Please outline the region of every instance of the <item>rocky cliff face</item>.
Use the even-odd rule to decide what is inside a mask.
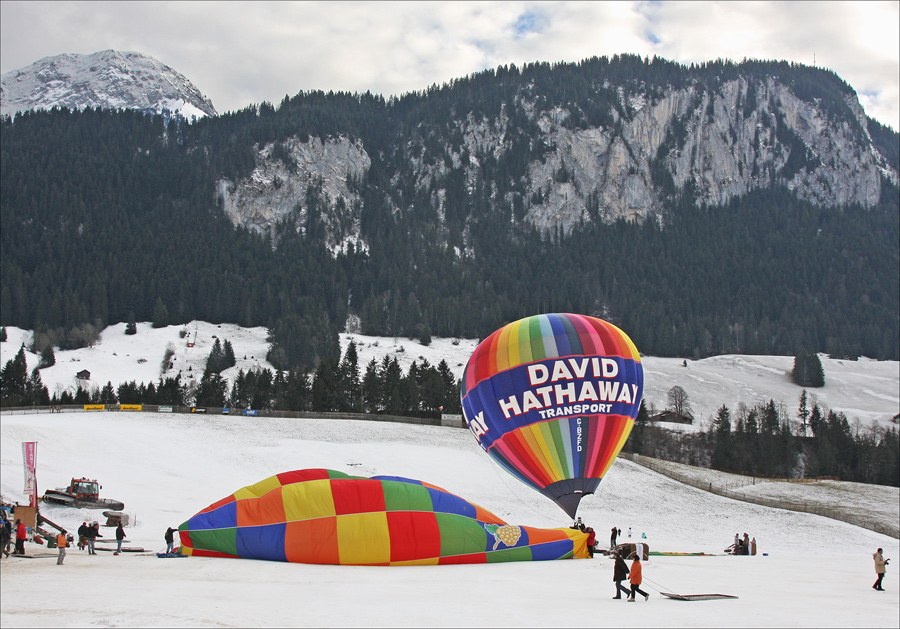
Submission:
[[[821,102],[805,100],[777,79],[746,76],[719,83],[714,89],[698,83],[679,88],[616,87],[619,105],[610,109],[609,125],[572,124],[578,104],[541,108],[541,98],[522,88],[514,101],[504,102],[499,116],[491,118],[471,114],[433,123],[421,123],[398,134],[392,147],[380,147],[395,183],[411,180],[429,203],[434,222],[444,226],[450,198],[448,182],[454,173],[463,174],[466,195],[486,187],[492,205],[518,203],[523,211],[516,217],[543,230],[568,231],[581,221],[645,220],[649,215],[662,216],[665,203],[690,190],[697,203],[720,205],[755,190],[784,186],[801,199],[820,206],[873,205],[880,199],[883,179],[898,184],[898,171],[879,153],[868,134],[865,114],[855,97],[846,96],[841,111],[850,113],[838,117]],[[228,216],[236,223],[263,229],[295,210],[305,212],[307,189],[317,180],[329,202],[329,242],[334,247],[347,238],[358,238],[358,196],[345,185],[349,177],[362,182],[372,161],[361,141],[343,137],[336,139],[289,140],[285,144],[291,160],[276,156],[272,145],[257,149],[257,168],[247,180],[218,184]],[[523,135],[528,143],[545,147],[538,157],[531,158],[522,172],[505,175],[485,168],[520,149]],[[389,195],[394,212],[408,211],[401,196]],[[513,120],[529,120],[529,131],[516,126]],[[510,176],[505,186],[496,178]]]
[[[7,115],[33,109],[48,109],[57,106],[75,110],[98,107],[116,109],[124,108],[159,113],[165,109],[173,113],[180,113],[186,118],[216,115],[215,106],[186,77],[156,59],[140,53],[107,50],[87,55],[67,54],[44,58],[27,67],[5,73],[0,78],[0,114]]]

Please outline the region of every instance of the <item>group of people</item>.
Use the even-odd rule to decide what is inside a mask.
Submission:
[[[580,516],[579,516],[570,528],[582,531],[588,534],[587,547],[590,558],[593,558],[596,544],[596,533],[594,529],[585,525]]]
[[[646,601],[649,599],[649,593],[643,591],[640,587],[642,583],[642,569],[641,558],[638,553],[634,553],[632,557],[632,564],[630,570],[620,552],[613,551],[612,555],[614,559],[614,569],[613,580],[616,585],[616,595],[612,598],[616,600],[621,600],[623,592],[629,602],[634,602],[636,594],[642,595]],[[630,590],[621,584],[628,577],[630,584]]]
[[[10,554],[21,555],[25,555],[24,543],[27,538],[27,533],[25,525],[21,521],[21,519],[17,519],[14,526],[7,517],[4,510],[3,516],[2,527],[0,527],[0,549],[7,558]],[[13,542],[15,538],[15,545],[11,554],[10,549]]]
[[[735,555],[756,555],[756,540],[754,536],[751,540],[745,531],[742,538],[738,533],[735,534],[733,547],[731,552]]]

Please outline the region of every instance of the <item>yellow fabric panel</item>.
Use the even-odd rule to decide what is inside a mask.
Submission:
[[[589,558],[590,556],[587,546],[588,534],[580,531],[576,531],[577,535],[572,536],[573,546],[573,558],[580,559]]]
[[[284,504],[285,518],[289,522],[332,516],[336,514],[331,488],[330,479],[322,479],[287,485],[282,488],[282,497]]]
[[[193,555],[193,548],[189,546],[186,546],[182,544],[180,548],[180,553],[184,555],[191,556]]]
[[[531,425],[540,429],[541,436],[543,437],[543,444],[546,446],[550,461],[553,463],[554,470],[556,475],[555,480],[562,480],[567,477],[563,473],[564,467],[559,458],[559,453],[554,441],[554,437],[548,422],[542,422],[540,423]]]
[[[261,497],[270,491],[281,486],[280,481],[277,476],[272,476],[251,486],[245,487],[235,492],[234,496],[236,500]]]
[[[401,561],[391,562],[390,566],[409,566],[432,565],[439,565],[440,557],[435,557],[431,558],[417,560]]]
[[[497,345],[496,359],[498,372],[506,371],[510,366],[509,361],[509,357],[507,349],[510,329],[507,325],[501,330]]]
[[[509,364],[510,368],[520,365],[522,363],[519,352],[519,334],[521,325],[521,321],[516,321],[508,326],[510,330],[508,344],[508,348]]]
[[[547,459],[547,455],[546,451],[542,449],[535,434],[533,425],[529,425],[518,428],[519,434],[523,437],[529,448],[532,455],[537,461],[541,467],[547,474],[551,474],[553,470],[552,465]]]
[[[390,564],[390,537],[386,512],[372,512],[368,513],[340,515],[336,517],[340,563],[344,565],[375,564]]]
[[[544,463],[547,473],[551,475],[554,482],[563,479],[559,467],[557,466],[551,451],[551,447],[547,442],[541,430],[541,424],[533,424],[521,428],[524,434],[531,434],[534,443]]]

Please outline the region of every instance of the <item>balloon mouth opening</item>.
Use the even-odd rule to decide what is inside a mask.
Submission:
[[[601,479],[593,478],[575,478],[555,482],[539,491],[551,499],[574,520],[580,503],[586,495],[593,494],[599,485]]]

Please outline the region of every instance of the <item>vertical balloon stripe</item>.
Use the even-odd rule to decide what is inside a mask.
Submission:
[[[507,434],[504,438],[505,443],[517,455],[516,460],[528,470],[531,476],[535,478],[537,483],[541,488],[545,487],[551,483],[547,470],[541,459],[539,450],[535,444],[529,442],[522,429]],[[511,463],[514,460],[510,458]]]
[[[565,330],[565,332],[569,342],[570,350],[569,355],[579,355],[584,353],[580,338],[571,320],[565,315],[561,315],[560,320]]]
[[[500,334],[498,330],[489,337],[489,342],[484,344],[484,350],[488,357],[487,364],[488,371],[481,379],[489,378],[498,372],[498,348],[500,341]]]
[[[515,450],[513,448],[512,439],[505,438],[496,442],[490,453],[493,458],[502,466],[508,470],[514,476],[523,482],[536,488],[540,488],[546,486],[532,471],[533,463]]]
[[[546,449],[542,444],[543,439],[539,439],[539,431],[532,424],[521,428],[518,432],[533,454],[533,457],[537,464],[541,477],[547,480],[547,484],[554,482],[555,476],[552,469]]]
[[[549,430],[552,436],[549,442],[555,449],[556,457],[560,470],[561,476],[560,480],[568,478],[571,478],[571,473],[570,458],[567,454],[565,444],[560,427],[560,420],[552,420],[545,423]]]
[[[578,337],[582,349],[577,353],[586,355],[596,353],[594,340],[591,335],[593,331],[582,318],[576,315],[566,315]]]
[[[559,356],[551,319],[549,315],[541,315],[539,318],[541,329],[541,341],[544,347],[543,352],[545,358],[554,358]]]
[[[604,430],[597,451],[599,455],[592,463],[590,470],[590,475],[595,478],[605,466],[606,460],[611,457],[612,452],[612,444],[617,443],[623,431],[622,423],[624,419],[620,416],[608,416],[607,420],[604,424]]]
[[[552,444],[552,435],[549,430],[545,421],[528,426],[540,448],[546,463],[549,476],[555,482],[562,479],[559,463],[557,459],[555,447]]]
[[[540,315],[529,318],[529,342],[531,346],[531,351],[532,361],[539,361],[546,358],[546,354],[544,347],[541,319]]]
[[[567,477],[563,465],[560,455],[551,426],[554,423],[551,421],[546,421],[535,424],[539,429],[547,449],[549,456],[549,460],[552,462],[555,474],[554,481],[562,480]]]
[[[547,316],[553,330],[554,342],[557,348],[557,356],[567,356],[573,353],[565,326],[560,315],[555,314]]]
[[[597,461],[604,456],[601,445],[603,440],[604,435],[608,428],[608,422],[605,416],[594,415],[589,417],[589,436],[587,449],[588,455],[585,467],[585,476],[593,478],[592,471],[598,467]]]
[[[497,371],[502,372],[510,368],[509,357],[507,348],[509,344],[510,326],[504,326],[500,331],[498,341],[496,354],[497,364]]]
[[[607,472],[616,458],[616,454],[621,450],[627,440],[634,425],[634,421],[629,418],[623,418],[623,429],[618,439],[617,443],[613,443],[611,449],[615,454],[609,457],[606,463],[600,470],[600,477],[604,477]]]
[[[555,426],[555,430],[560,433],[556,440],[557,445],[563,449],[563,454],[566,471],[565,469],[566,478],[572,478],[578,475],[572,444],[570,430],[570,421],[567,419],[559,419],[554,421]]]

